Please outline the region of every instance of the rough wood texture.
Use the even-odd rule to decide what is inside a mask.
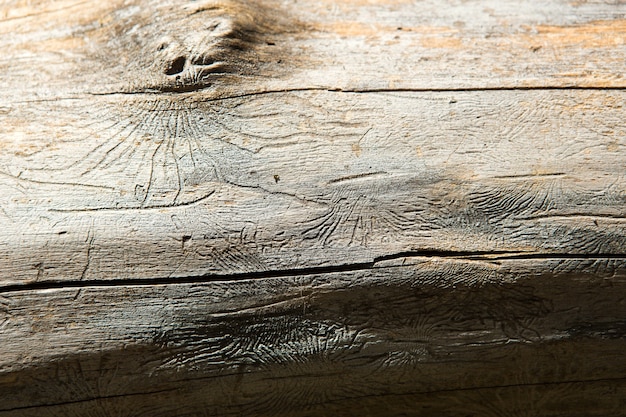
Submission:
[[[396,416],[626,416],[626,91],[626,6],[622,2],[354,1],[33,1],[4,1],[0,5],[0,226],[0,399],[0,416],[309,416],[313,415]]]

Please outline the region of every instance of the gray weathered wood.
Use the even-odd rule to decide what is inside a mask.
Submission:
[[[468,415],[625,415],[626,161],[625,103],[626,7],[622,2],[536,2],[272,1],[4,1],[0,5],[0,226],[0,416],[391,415],[447,416]]]
[[[75,108],[100,107],[96,127],[81,129],[67,141],[57,140],[53,157],[46,151],[21,158],[11,155],[1,179],[3,195],[13,200],[3,211],[12,232],[5,235],[10,272],[1,278],[6,284],[85,279],[151,278],[288,269],[371,261],[377,257],[407,251],[440,250],[540,253],[623,254],[626,243],[624,192],[624,163],[623,92],[551,91],[349,94],[332,92],[281,93],[198,104],[196,109],[168,111],[165,130],[175,132],[173,138],[152,125],[145,97],[90,99],[49,106],[36,130],[42,131],[51,112],[60,121]],[[92,136],[111,123],[123,124],[107,136]],[[181,111],[188,118],[178,124]],[[586,107],[584,113],[568,109]],[[22,117],[29,110],[15,111]],[[24,235],[32,236],[24,245]]]
[[[212,283],[125,287],[84,288],[17,292],[3,299],[6,312],[2,364],[5,374],[20,376],[2,380],[3,409],[13,411],[1,415],[82,415],[133,409],[133,415],[193,415],[203,408],[208,415],[301,415],[337,413],[352,415],[386,415],[385,409],[417,415],[459,415],[460,410],[477,415],[505,415],[558,408],[560,415],[622,415],[626,384],[624,360],[626,268],[623,261],[576,259],[523,260],[447,259],[439,257],[414,257],[393,262],[382,262],[369,269],[331,274],[316,274],[261,280],[224,281]],[[353,409],[355,398],[362,405]],[[580,407],[591,400],[594,406]]]

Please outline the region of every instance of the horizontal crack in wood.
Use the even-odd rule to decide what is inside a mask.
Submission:
[[[376,257],[372,261],[346,264],[299,268],[295,268],[223,274],[210,274],[179,277],[145,278],[98,280],[46,281],[0,286],[0,294],[27,291],[74,288],[132,286],[145,286],[179,284],[199,284],[213,282],[271,279],[280,277],[318,275],[347,272],[355,272],[380,268],[385,268],[390,266],[377,266],[380,262],[406,258],[441,258],[474,261],[525,260],[576,259],[619,259],[626,260],[626,254],[613,253],[591,254],[563,253],[538,253],[507,251],[459,251],[422,250],[418,251],[408,251]]]
[[[513,384],[493,385],[456,388],[442,389],[426,391],[415,391],[403,393],[388,393],[367,395],[335,400],[331,400],[321,403],[312,403],[311,406],[316,405],[338,403],[348,400],[357,400],[367,398],[378,398],[395,396],[400,397],[415,395],[434,395],[444,393],[469,392],[474,391],[503,389],[523,387],[539,387],[554,386],[570,384],[609,383],[613,383],[621,381],[626,382],[626,377],[616,377],[614,378],[582,379],[578,380],[550,381]]]
[[[402,397],[414,395],[434,395],[443,393],[470,392],[475,391],[505,389],[523,387],[536,387],[555,386],[567,384],[577,384],[626,382],[626,377],[618,377],[614,378],[583,379],[575,380],[551,381],[509,384],[466,387],[434,390],[426,391],[414,391],[402,393],[388,393],[349,397],[321,402],[310,403],[311,406],[336,403],[340,403],[344,401],[352,401],[367,398],[373,398],[395,396]],[[95,401],[114,399],[127,397],[160,394],[178,390],[178,388],[171,388],[162,390],[101,396],[57,403],[48,403],[39,405],[23,406],[7,409],[0,409],[0,412],[7,412],[69,405]],[[215,377],[202,377],[198,378],[190,378],[183,381],[185,382],[200,381],[204,380],[215,379]],[[233,376],[233,374],[222,375],[225,376]]]
[[[24,406],[17,407],[6,409],[0,409],[0,412],[8,412],[24,410],[29,410],[42,408],[47,407],[65,406],[67,405],[78,404],[87,402],[120,398],[131,397],[136,396],[160,394],[169,392],[178,391],[178,388],[171,388],[167,389],[155,391],[131,393],[102,396],[95,397],[63,402],[55,403],[48,403],[36,405]]]
[[[519,86],[465,87],[441,88],[388,88],[366,89],[335,88],[329,87],[313,87],[291,88],[245,92],[240,94],[224,96],[217,96],[199,100],[204,102],[217,101],[263,95],[299,92],[324,91],[324,92],[360,94],[365,93],[397,93],[408,92],[423,93],[470,92],[507,91],[566,91],[573,90],[626,91],[626,87],[620,86],[587,86],[573,85],[569,86],[548,85],[544,86]],[[131,95],[158,95],[165,96],[170,95],[189,94],[189,91],[169,91],[150,89],[144,90],[100,92],[92,92],[87,94],[94,96]],[[200,89],[196,89],[194,92],[203,91]]]

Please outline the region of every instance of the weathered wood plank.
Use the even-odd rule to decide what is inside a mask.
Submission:
[[[73,415],[131,409],[134,415],[219,415],[308,415],[341,410],[344,415],[400,415],[458,415],[460,410],[476,415],[514,415],[525,410],[538,415],[590,415],[623,415],[626,364],[623,360],[626,275],[625,262],[605,259],[481,260],[434,258],[409,258],[354,272],[208,283],[68,289],[6,293],[2,297],[3,329],[0,387],[3,397],[0,415]]]
[[[78,91],[107,92],[120,90],[131,91],[179,86],[208,88],[214,94],[223,96],[263,90],[302,88],[343,89],[442,89],[542,87],[625,87],[623,59],[626,40],[626,5],[620,1],[508,1],[473,3],[451,1],[350,1],[337,4],[331,1],[273,1],[251,2],[206,0],[197,2],[145,0],[100,2],[67,0],[30,2],[8,1],[0,8],[0,32],[9,48],[0,66],[8,87],[17,80],[29,80],[28,85],[7,93],[23,97],[24,87],[48,95],[67,94]],[[199,64],[179,72],[171,65],[181,57]]]
[[[400,416],[517,415],[626,416],[625,308],[626,258],[625,3],[611,1],[479,2],[433,1],[147,1],[4,0],[0,6],[0,256],[0,416],[395,415]]]
[[[16,126],[16,120],[26,116],[34,130],[27,137],[37,149],[25,155],[25,140],[6,143],[0,159],[3,213],[10,232],[2,236],[6,268],[0,279],[5,285],[49,281],[88,279],[150,278],[290,269],[364,262],[406,251],[504,251],[516,253],[624,254],[626,250],[625,160],[626,136],[623,124],[625,93],[620,91],[494,91],[442,93],[390,93],[290,92],[197,103],[194,96],[150,98],[145,96],[94,98],[50,103],[45,114],[29,114],[28,104],[5,117],[6,126]],[[66,127],[82,115],[94,125],[58,135],[59,128],[46,123],[52,117]],[[19,127],[5,137],[17,137]]]
[[[150,278],[302,268],[350,262],[358,263],[400,252],[429,250],[608,253],[624,253],[624,93],[620,91],[481,91],[494,83],[499,88],[570,86],[543,73],[540,84],[529,80],[528,61],[553,65],[555,73],[575,73],[579,64],[605,66],[615,82],[594,84],[593,71],[573,77],[575,86],[620,87],[623,56],[622,4],[502,3],[485,10],[466,5],[362,3],[323,6],[324,13],[311,13],[319,4],[140,2],[95,4],[69,1],[61,3],[5,3],[0,29],[6,36],[0,162],[5,251],[0,254],[8,268],[0,278],[5,285],[75,279]],[[476,89],[480,91],[345,93],[337,91],[282,92],[292,90],[372,90],[380,89]],[[486,66],[507,63],[521,69],[510,78],[499,78],[496,68],[471,65],[463,59],[478,54]],[[381,43],[388,31],[408,37],[383,52]],[[542,50],[562,56],[586,55],[570,60],[527,57]],[[176,75],[171,67],[180,56],[186,60]],[[387,85],[391,73],[402,78],[396,87]],[[391,55],[398,66],[379,63]],[[441,74],[441,87],[427,74]],[[325,75],[322,85],[311,71]],[[436,29],[446,22],[456,30]],[[363,31],[367,24],[374,25],[366,37]],[[462,50],[447,51],[452,43]]]

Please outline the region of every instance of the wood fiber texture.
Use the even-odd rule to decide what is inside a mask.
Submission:
[[[2,0],[0,8],[0,288],[0,417],[9,416],[626,416],[626,4],[620,1],[294,1]]]

